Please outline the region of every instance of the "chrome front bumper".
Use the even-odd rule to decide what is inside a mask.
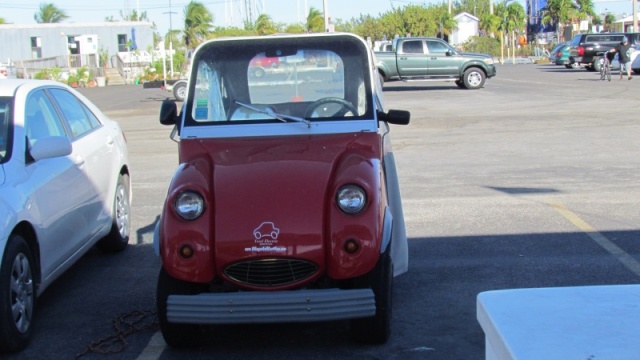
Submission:
[[[355,289],[349,290],[331,289],[309,290],[261,292],[205,293],[194,295],[169,295],[167,302],[167,320],[172,323],[205,324],[273,323],[326,321],[367,317],[374,316],[376,311],[374,294],[371,289]]]

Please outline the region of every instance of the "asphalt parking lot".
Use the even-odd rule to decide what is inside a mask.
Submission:
[[[640,75],[633,80],[602,82],[595,73],[554,65],[499,65],[497,77],[488,80],[481,91],[460,90],[452,83],[385,83],[386,108],[411,110],[410,126],[392,126],[392,140],[399,172],[406,224],[410,242],[410,271],[395,280],[393,334],[385,346],[363,346],[350,342],[347,322],[287,325],[233,326],[212,328],[209,344],[201,348],[181,351],[166,348],[154,326],[155,284],[160,265],[151,248],[153,231],[173,170],[177,165],[177,145],[169,139],[170,128],[158,124],[159,103],[171,93],[136,85],[80,89],[106,113],[122,125],[128,140],[132,169],[133,198],[132,236],[129,249],[120,254],[106,256],[93,250],[40,297],[34,340],[26,350],[7,359],[71,359],[82,353],[81,359],[371,359],[484,359],[484,336],[476,318],[476,295],[482,291],[513,288],[639,283],[640,275],[640,119],[637,105],[640,93]]]

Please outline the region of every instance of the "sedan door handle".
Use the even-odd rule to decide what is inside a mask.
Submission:
[[[107,145],[111,146],[111,144],[112,146],[114,142],[114,138],[112,136],[108,136],[107,139]]]
[[[82,167],[84,165],[85,161],[83,157],[81,156],[77,156],[74,158],[74,162],[77,167]]]

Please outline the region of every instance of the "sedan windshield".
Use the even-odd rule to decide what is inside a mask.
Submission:
[[[8,159],[9,151],[11,148],[10,123],[11,123],[11,97],[0,97],[0,163],[4,163]]]

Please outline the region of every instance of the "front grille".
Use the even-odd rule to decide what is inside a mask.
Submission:
[[[262,287],[273,287],[286,285],[302,281],[314,275],[318,268],[315,264],[307,261],[292,259],[261,259],[236,263],[229,266],[224,270],[225,275],[231,279],[241,284]]]

